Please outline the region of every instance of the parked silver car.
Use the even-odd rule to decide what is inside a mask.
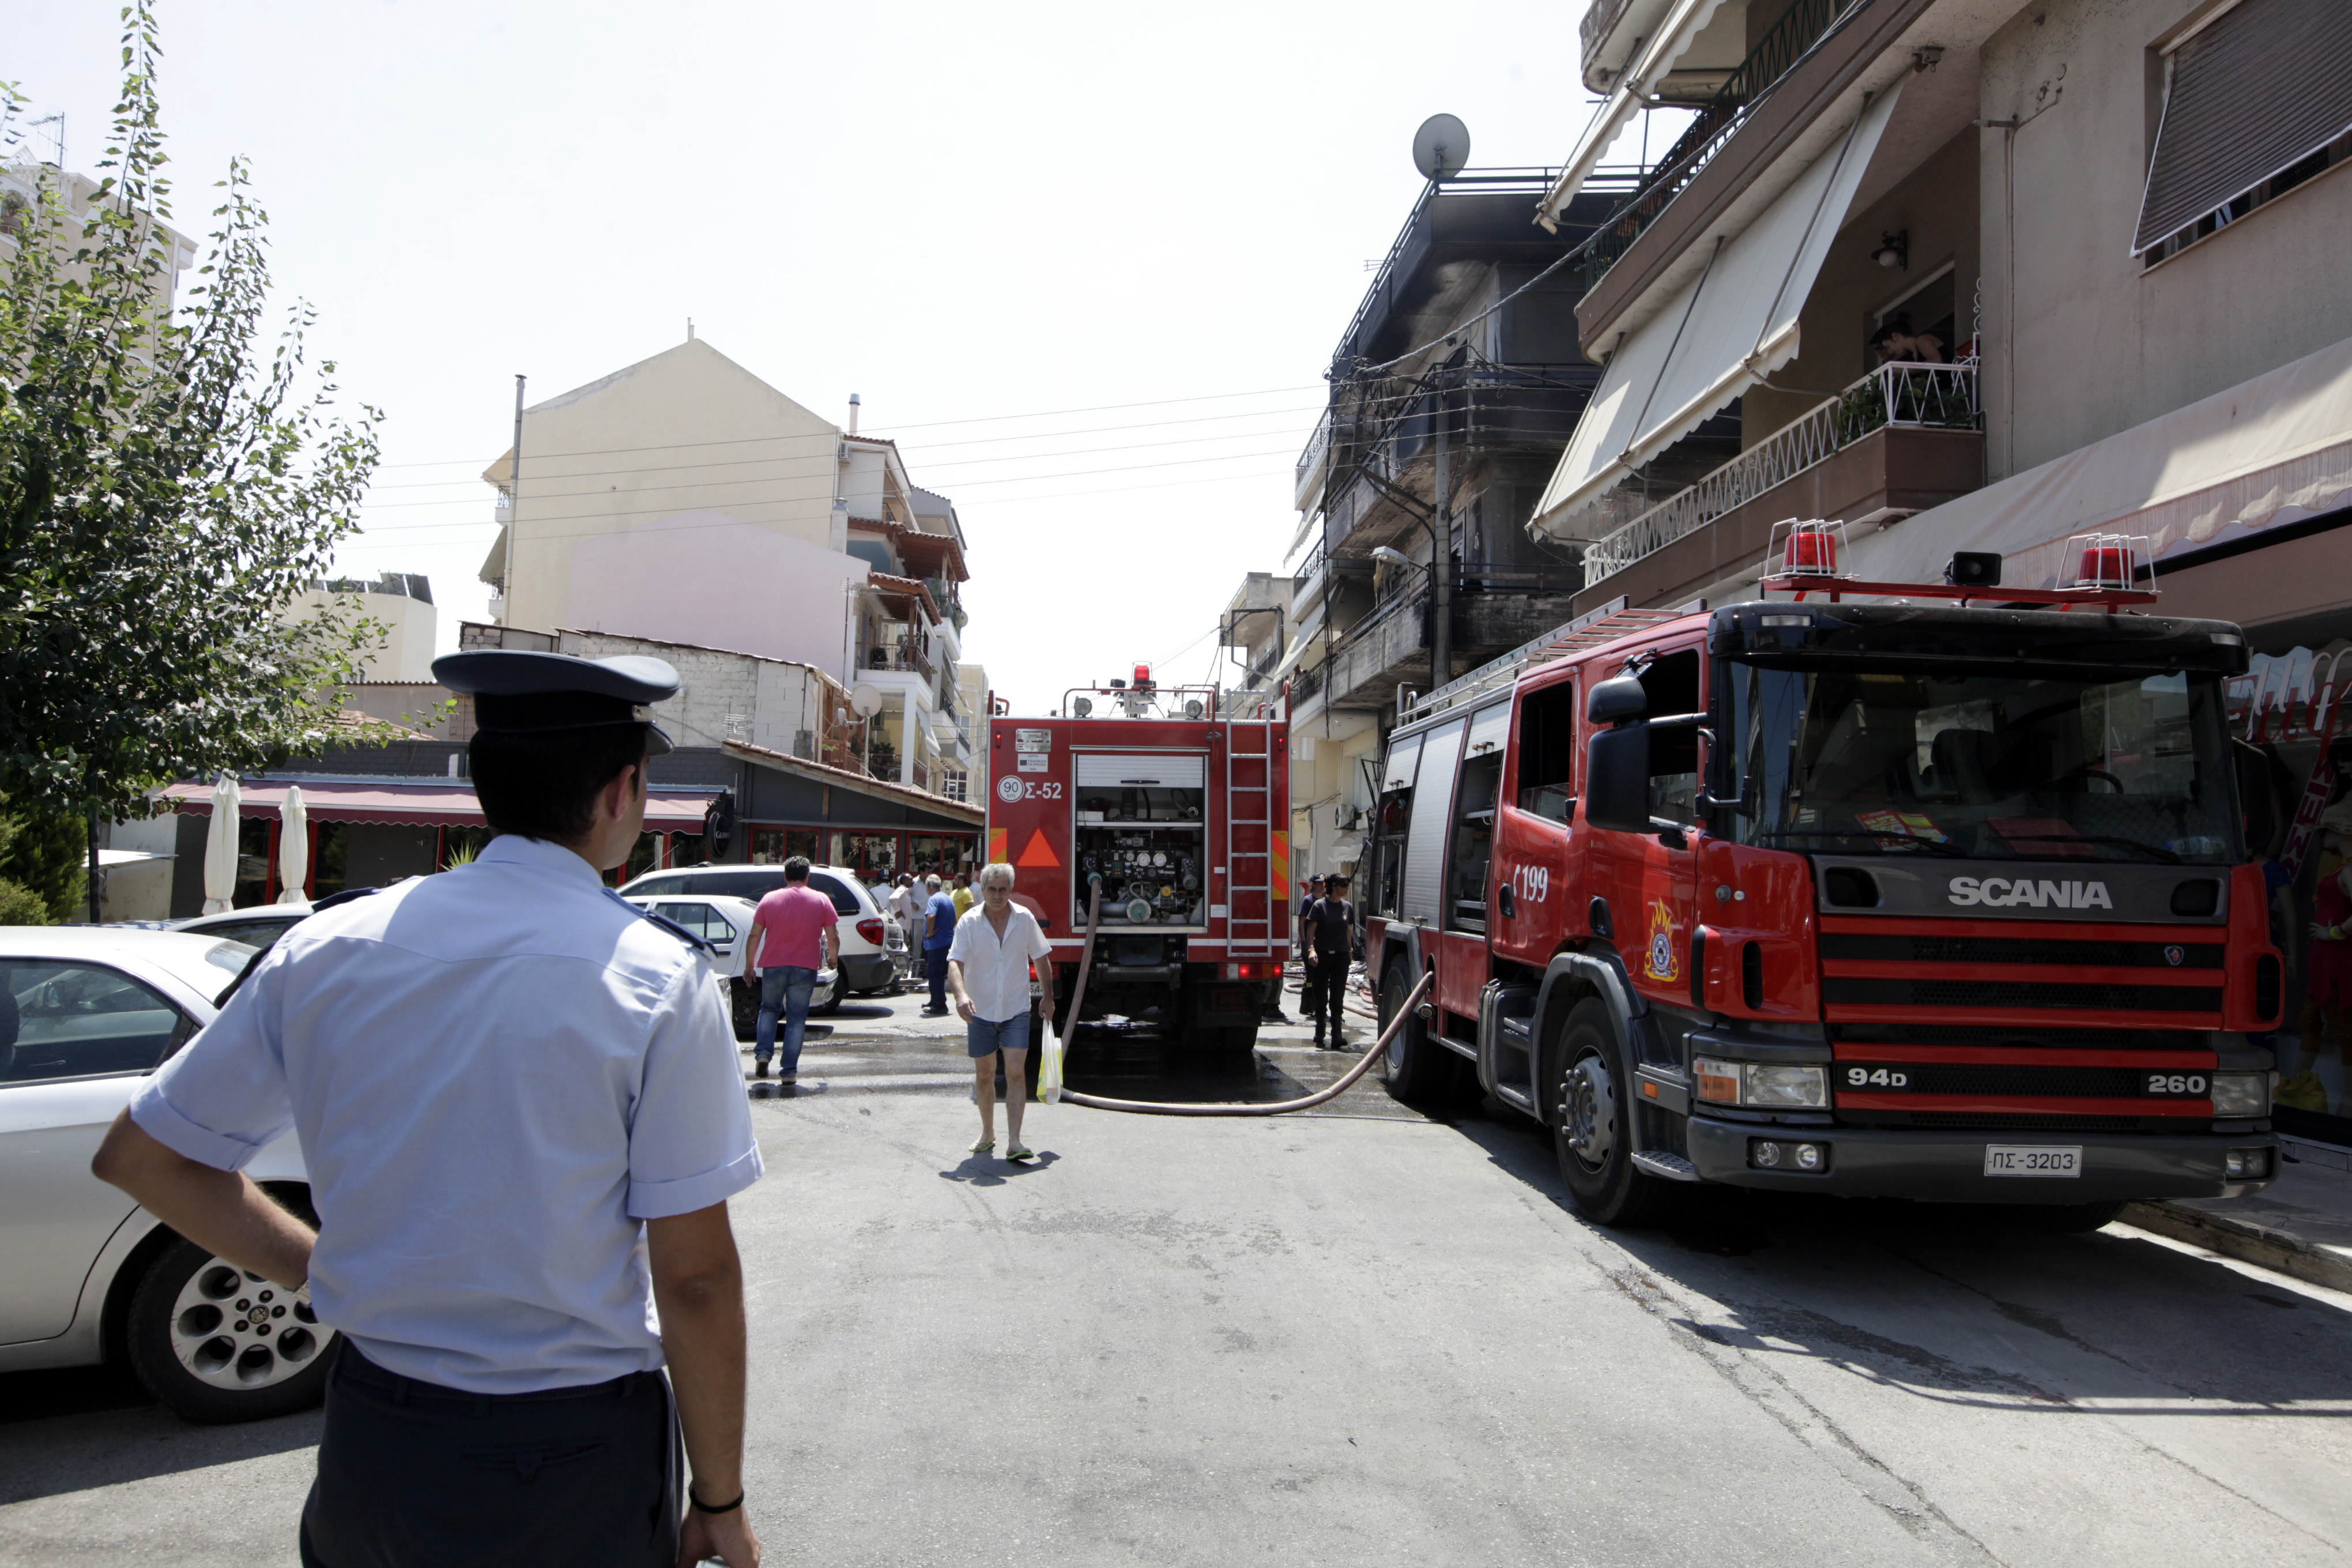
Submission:
[[[285,1290],[179,1237],[89,1169],[101,1137],[142,1080],[215,1016],[222,993],[257,954],[251,946],[209,935],[113,927],[0,927],[0,1371],[90,1364],[123,1357],[155,1397],[194,1422],[238,1421],[284,1414],[320,1401],[332,1333]],[[263,1149],[246,1171],[289,1209],[313,1219],[299,1144],[289,1132]]]
[[[852,869],[822,866],[811,868],[809,885],[833,900],[836,912],[835,948],[842,985],[849,994],[871,994],[888,991],[898,979],[899,966],[891,943],[891,923]],[[653,871],[636,878],[618,889],[622,897],[638,901],[721,894],[756,900],[785,883],[781,865],[707,865]]]

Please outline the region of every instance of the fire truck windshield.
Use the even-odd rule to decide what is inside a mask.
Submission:
[[[2070,670],[2056,674],[1957,672],[1947,663],[1906,669],[1900,659],[1874,659],[1868,669],[1769,668],[1735,661],[1723,664],[1730,777],[1718,785],[1742,804],[1715,815],[1717,829],[1749,844],[1813,852],[2229,864],[2241,842],[2220,679],[2209,674]]]

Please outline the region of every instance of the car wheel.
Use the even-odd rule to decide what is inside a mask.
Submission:
[[[309,1304],[283,1287],[236,1266],[182,1238],[160,1254],[134,1291],[126,1328],[129,1358],[142,1384],[158,1399],[187,1421],[207,1424],[239,1422],[287,1415],[321,1402],[334,1332],[318,1322]]]
[[[1633,1106],[1624,1099],[1632,1076],[1605,1002],[1588,996],[1569,1014],[1555,1058],[1562,1073],[1553,1129],[1559,1169],[1574,1205],[1585,1217],[1607,1226],[1640,1226],[1658,1218],[1668,1200],[1666,1184],[1636,1169],[1631,1161],[1633,1149]]]

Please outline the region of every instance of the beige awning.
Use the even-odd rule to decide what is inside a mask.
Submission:
[[[1738,235],[1720,243],[1703,273],[1618,343],[1536,510],[1531,531],[1552,531],[1799,353],[1801,311],[1900,94],[1899,83],[1870,102],[1845,134]]]
[[[1643,109],[1657,83],[1686,51],[1713,17],[1722,0],[1676,0],[1654,37],[1644,43],[1574,149],[1568,163],[1538,209],[1537,222],[1554,232],[1561,215],[1633,116]]]
[[[2056,584],[2067,537],[2094,531],[2147,536],[2157,562],[2338,508],[2352,490],[2352,338],[2299,360],[2016,475],[1855,542],[1855,569],[1866,579],[1891,582],[1936,581],[1954,550],[1998,551],[2005,556],[2003,584],[2032,587]]]

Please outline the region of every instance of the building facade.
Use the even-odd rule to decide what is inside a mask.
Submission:
[[[511,448],[483,474],[497,489],[500,533],[481,570],[499,625],[538,632],[612,633],[803,663],[876,695],[860,752],[881,775],[925,791],[971,762],[950,669],[961,652],[964,539],[951,502],[914,486],[895,445],[855,431],[821,418],[696,338],[662,353],[522,411],[520,463]]]

